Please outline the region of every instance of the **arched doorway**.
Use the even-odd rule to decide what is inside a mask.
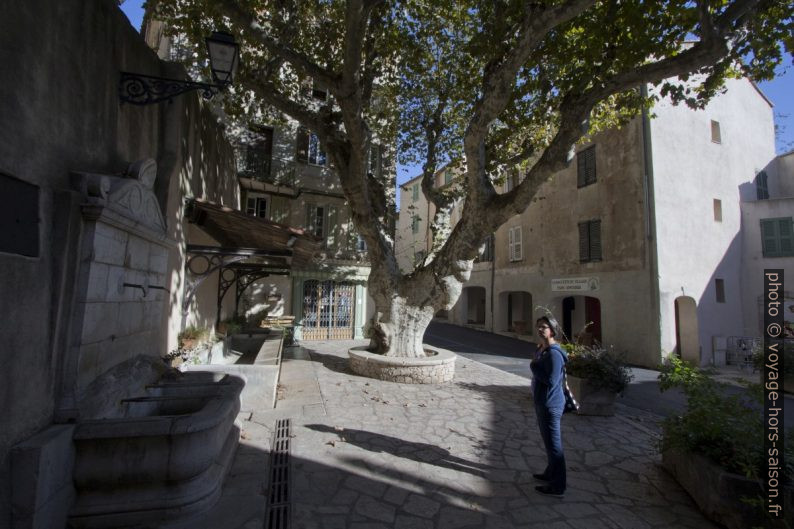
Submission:
[[[496,323],[496,328],[498,331],[515,332],[519,334],[530,334],[533,332],[532,301],[532,296],[529,292],[519,291],[510,291],[506,292],[501,292],[498,297],[498,301],[500,310],[498,311],[499,319]]]
[[[462,297],[465,303],[464,308],[464,323],[470,324],[485,325],[486,303],[486,291],[484,287],[478,287],[464,287]]]
[[[587,345],[603,342],[600,299],[589,296],[569,296],[562,299],[562,322],[563,332],[569,340]]]
[[[693,298],[686,296],[679,296],[675,301],[676,354],[683,360],[689,361],[695,365],[700,365],[700,355],[698,323],[696,302]]]

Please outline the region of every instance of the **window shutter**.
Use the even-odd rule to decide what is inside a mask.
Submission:
[[[596,168],[595,145],[577,153],[577,187],[583,187],[596,182],[597,181]]]
[[[513,228],[510,228],[508,232],[508,240],[509,258],[510,262],[515,260],[514,255],[514,233]]]
[[[762,252],[764,256],[775,256],[779,254],[777,231],[778,225],[777,221],[773,219],[771,220],[761,219],[762,245]]]
[[[271,200],[270,219],[275,222],[287,224],[288,202],[285,197],[273,196]]]
[[[756,179],[756,183],[757,199],[760,200],[769,199],[768,186],[768,179],[767,175],[765,171],[762,171],[757,174]]]
[[[309,233],[314,234],[314,217],[313,213],[316,207],[314,204],[308,203],[306,205],[306,215],[305,228]]]
[[[600,261],[602,258],[601,235],[601,220],[596,220],[589,223],[589,246],[590,254],[589,256],[591,261]]]
[[[328,235],[326,241],[327,248],[328,247],[335,250],[339,249],[339,237],[338,212],[338,208],[334,206],[330,206],[328,209]]]
[[[254,198],[248,197],[246,200],[246,214],[254,216],[256,213],[256,199]]]
[[[299,128],[297,132],[296,141],[296,160],[303,163],[308,163],[309,137],[309,132],[304,128]]]
[[[788,255],[786,256],[794,255],[794,235],[792,232],[792,219],[788,218],[789,219],[779,219],[778,222],[779,248],[780,255]]]
[[[522,238],[522,227],[515,227],[514,244],[515,252],[515,260],[519,261],[523,259]]]
[[[589,252],[590,248],[589,241],[589,233],[588,222],[578,223],[579,233],[579,246],[580,262],[585,262],[589,260]]]

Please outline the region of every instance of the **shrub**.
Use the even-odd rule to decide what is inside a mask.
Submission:
[[[567,343],[563,345],[568,354],[568,361],[565,366],[568,375],[589,380],[594,386],[612,391],[616,393],[622,393],[631,381],[633,377],[627,367],[618,356],[602,347],[590,347],[582,345]]]
[[[794,339],[785,339],[783,349],[783,369],[782,374],[787,375],[794,375]],[[764,370],[766,359],[763,346],[760,342],[753,348],[752,355],[752,361],[754,369],[760,371]]]
[[[707,373],[676,357],[671,357],[666,365],[660,368],[660,390],[663,392],[672,388],[680,388],[687,397],[687,409],[682,415],[667,417],[662,424],[664,435],[661,449],[676,448],[704,455],[727,471],[744,475],[749,478],[757,478],[765,467],[763,413],[763,387],[759,384],[749,384],[745,393],[730,395],[725,390],[726,384],[715,382]],[[794,475],[794,427],[787,432],[784,477],[789,481]]]

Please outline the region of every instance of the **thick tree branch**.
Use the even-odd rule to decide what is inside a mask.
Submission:
[[[309,128],[319,136],[322,141],[327,142],[339,139],[341,132],[331,114],[323,114],[307,107],[280,93],[273,83],[264,78],[253,78],[243,77],[238,81],[243,87],[255,93],[257,97]]]
[[[546,36],[553,29],[576,17],[594,4],[596,0],[570,0],[562,4],[551,7],[528,2],[520,26],[517,42],[510,50],[499,64],[487,72],[483,82],[483,94],[480,100],[475,104],[472,117],[464,134],[464,145],[467,161],[467,177],[469,193],[474,200],[483,201],[494,193],[493,187],[486,175],[485,142],[489,126],[505,107],[509,99],[519,70],[526,61],[533,50]]]
[[[679,54],[621,72],[581,93],[570,93],[565,96],[560,106],[560,123],[557,133],[542,155],[529,171],[525,180],[510,193],[499,195],[493,194],[486,203],[465,204],[460,220],[440,254],[438,262],[443,263],[435,272],[442,275],[446,273],[457,274],[465,273],[466,268],[461,260],[475,258],[477,243],[509,218],[525,209],[541,185],[569,163],[568,157],[572,147],[587,131],[588,120],[594,106],[607,97],[636,87],[643,83],[654,83],[686,73],[695,72],[715,63],[729,54],[730,41],[734,32],[741,30],[741,24],[736,25],[737,20],[745,18],[759,3],[755,0],[742,0],[736,4],[743,4],[741,9],[734,5],[715,21],[709,17],[713,29],[705,31],[701,40]]]
[[[330,89],[338,84],[338,77],[331,71],[315,63],[307,56],[271,37],[265,28],[258,22],[253,14],[243,8],[234,0],[219,0],[223,11],[236,25],[245,29],[248,35],[274,55],[282,58],[298,71],[314,79]]]

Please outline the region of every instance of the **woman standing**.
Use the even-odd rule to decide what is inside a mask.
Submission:
[[[567,355],[554,338],[562,336],[557,320],[550,316],[537,319],[536,325],[540,343],[534,359],[530,364],[532,375],[533,397],[539,429],[547,454],[547,466],[543,473],[532,476],[549,484],[534,487],[539,493],[562,498],[566,487],[566,469],[561,437],[560,422],[564,407],[565,400],[562,387],[564,366],[567,361]]]

